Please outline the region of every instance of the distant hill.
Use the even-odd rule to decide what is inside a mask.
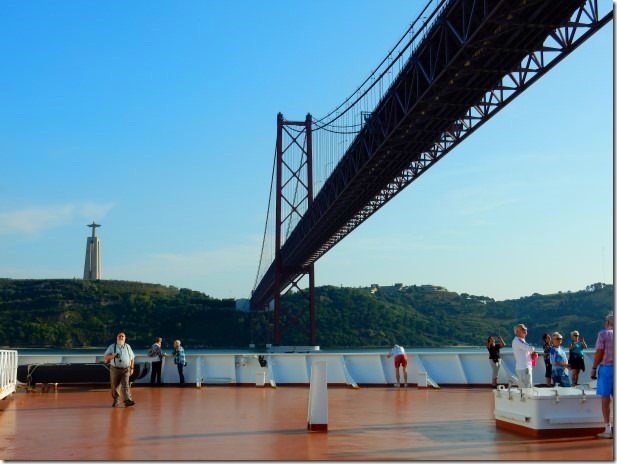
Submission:
[[[529,327],[528,341],[539,346],[544,332],[559,331],[569,339],[569,333],[576,329],[585,337],[588,344],[593,344],[606,314],[613,309],[614,294],[613,286],[597,283],[577,292],[564,292],[548,295],[537,294],[512,300],[496,301],[487,297],[452,292],[442,287],[421,285],[363,288],[320,287],[316,289],[316,299],[317,337],[320,344],[330,346],[355,346],[359,344],[381,346],[386,346],[396,342],[404,346],[427,347],[459,345],[484,346],[489,335],[501,335],[509,345],[513,335],[513,326],[521,321]],[[291,320],[300,316],[304,301],[305,295],[295,294],[288,297],[283,313],[292,315]],[[282,344],[299,344],[302,339],[302,332],[283,330]],[[290,322],[284,319],[285,324],[293,326]]]
[[[92,282],[75,279],[32,280],[0,279],[0,346],[28,347],[43,346],[67,348],[105,346],[113,341],[118,330],[126,330],[130,344],[137,349],[149,346],[155,336],[162,336],[167,347],[178,337],[187,348],[208,347],[245,347],[250,343],[261,345],[271,342],[271,312],[248,313],[236,310],[233,299],[215,299],[201,292],[145,283],[107,280]],[[508,344],[512,337],[512,326],[523,321],[529,328],[528,340],[539,346],[542,333],[558,330],[568,337],[571,330],[578,329],[592,346],[605,314],[613,309],[613,286],[597,283],[584,290],[546,295],[535,294],[517,299],[497,302],[490,298],[452,292],[440,287],[425,285],[349,288],[326,286],[316,288],[317,343],[323,347],[351,347],[388,346],[395,342],[410,347],[427,347],[461,345],[483,346],[488,335],[502,335]],[[303,345],[308,344],[306,294],[292,293],[284,296],[281,319],[282,345]]]
[[[214,299],[200,292],[153,284],[123,281],[85,281],[78,279],[28,280],[0,279],[0,345],[19,346],[83,347],[96,346],[106,346],[115,340],[115,334],[120,330],[126,331],[131,344],[136,347],[149,346],[155,336],[163,336],[170,345],[173,338],[179,338],[190,345],[209,344],[220,346],[239,344],[245,347],[249,342],[248,314],[235,311],[235,301],[231,299]]]

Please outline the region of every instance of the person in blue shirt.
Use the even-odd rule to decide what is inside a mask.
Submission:
[[[116,343],[109,345],[104,354],[104,361],[110,365],[110,374],[111,392],[113,400],[112,407],[117,407],[120,399],[120,389],[122,389],[125,407],[135,406],[135,403],[132,398],[129,379],[134,370],[135,356],[130,346],[126,341],[126,334],[123,332],[118,332],[116,339]]]
[[[181,340],[175,340],[173,344],[174,352],[173,350],[174,362],[177,367],[180,380],[180,384],[184,384],[185,380],[183,372],[183,368],[187,365],[186,360],[184,349],[181,345]]]
[[[568,366],[569,368],[568,359],[565,351],[561,346],[563,339],[562,335],[558,332],[554,332],[552,336],[553,345],[550,350],[550,359],[552,367],[552,376],[553,384],[563,387],[570,387],[571,385],[568,373]]]

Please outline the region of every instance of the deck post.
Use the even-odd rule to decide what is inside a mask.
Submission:
[[[309,392],[308,413],[308,422],[307,429],[310,431],[323,432],[327,432],[328,426],[328,401],[326,361],[317,361],[311,364],[311,371]]]

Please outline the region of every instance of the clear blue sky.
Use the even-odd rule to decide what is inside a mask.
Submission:
[[[65,1],[3,0],[0,18],[0,155],[0,278],[82,278],[88,222],[100,223],[103,277],[186,287],[220,298],[249,296],[255,279],[266,212],[278,111],[290,119],[303,119],[306,112],[322,117],[360,84],[410,24],[425,1],[394,0],[228,1]],[[351,286],[392,283],[441,285],[451,290],[501,299],[584,288],[589,283],[613,281],[613,44],[611,23],[576,51],[317,262],[315,283]]]

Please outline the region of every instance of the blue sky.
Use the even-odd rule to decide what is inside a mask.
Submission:
[[[386,0],[296,1],[65,1],[3,0],[0,18],[0,148],[2,164],[0,179],[0,278],[74,278],[82,277],[88,222],[100,223],[103,277],[186,287],[220,298],[249,296],[256,275],[267,204],[278,111],[290,119],[303,119],[306,112],[322,117],[360,84],[414,19],[423,2]],[[394,283],[442,285],[451,290],[502,299],[583,288],[589,283],[613,281],[613,43],[610,23],[317,262],[315,283],[351,286]]]

